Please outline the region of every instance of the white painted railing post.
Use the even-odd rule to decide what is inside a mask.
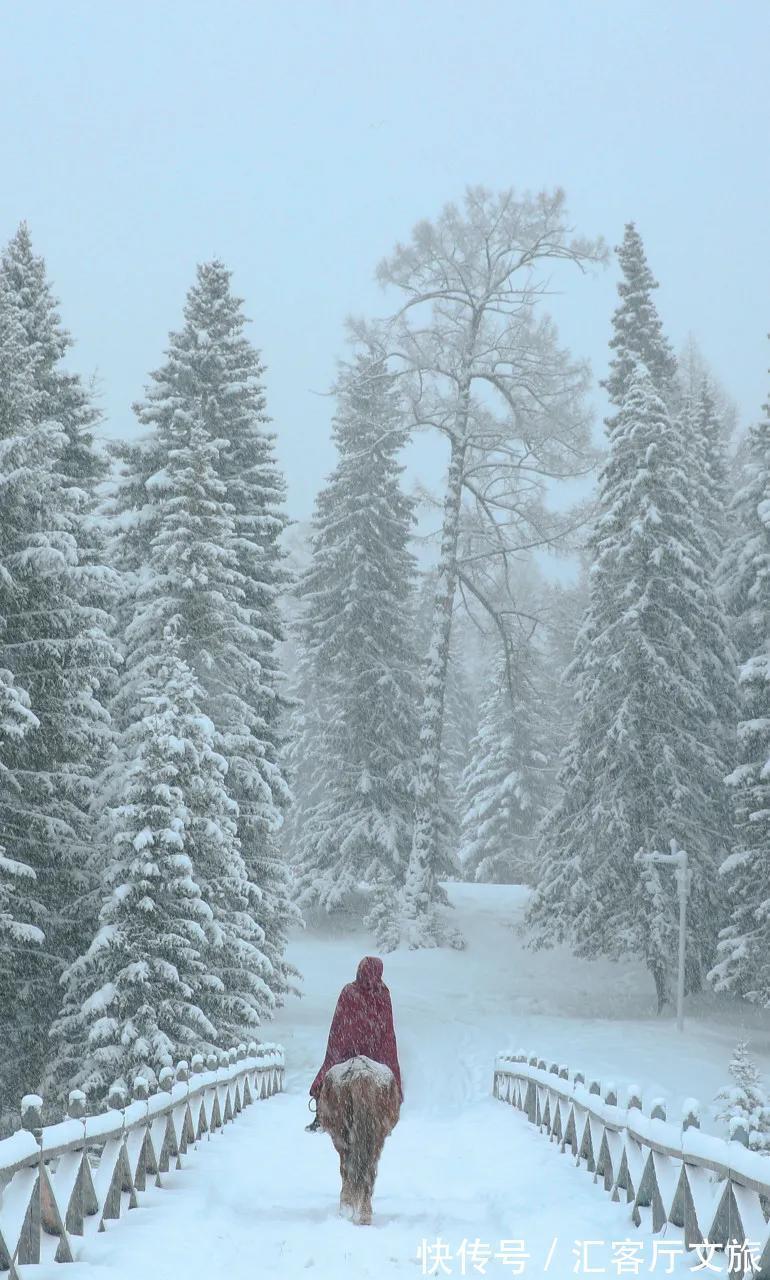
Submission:
[[[43,1151],[42,1100],[38,1095],[27,1095],[22,1099],[21,1110],[21,1126],[32,1135],[38,1148],[36,1177],[34,1178],[32,1194],[17,1246],[16,1261],[23,1263],[40,1263],[41,1211],[41,1190],[44,1161]]]

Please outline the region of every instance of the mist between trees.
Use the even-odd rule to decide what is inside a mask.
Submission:
[[[643,957],[664,1008],[676,944],[675,888],[634,855],[679,841],[693,868],[687,986],[708,984],[769,1004],[768,741],[770,737],[768,411],[740,438],[729,398],[692,343],[677,359],[655,305],[656,283],[633,222],[616,253],[571,228],[563,194],[468,189],[379,264],[386,318],[353,320],[333,387],[336,466],[320,487],[307,539],[289,525],[262,364],[226,266],[217,260],[199,266],[163,359],[134,409],[142,434],[102,454],[93,440],[98,414],[89,388],[65,366],[71,342],[25,225],[3,252],[0,277],[0,1094],[9,1113],[22,1093],[42,1088],[53,1109],[77,1086],[98,1103],[113,1082],[155,1077],[171,1060],[252,1037],[301,980],[284,953],[291,927],[342,909],[358,913],[381,948],[463,946],[441,881],[462,878],[532,885],[528,922],[535,947],[568,940],[578,954]],[[618,272],[619,305],[608,321],[610,414],[601,456],[591,442],[590,370],[561,346],[549,308],[553,271],[579,291],[607,266]],[[402,452],[417,432],[449,451],[444,490],[429,496],[442,517],[434,563],[426,571],[415,554],[418,497],[404,487]],[[584,570],[574,585],[555,587],[537,567],[543,552],[578,556]],[[555,510],[553,485],[599,472],[596,500]]]

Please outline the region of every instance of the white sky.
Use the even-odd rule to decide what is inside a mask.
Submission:
[[[7,240],[24,217],[48,265],[77,346],[72,362],[83,374],[98,373],[109,435],[134,431],[130,406],[161,359],[167,331],[180,323],[182,302],[197,261],[219,254],[231,267],[268,367],[268,395],[294,515],[304,519],[333,458],[329,440],[330,400],[321,396],[333,377],[347,312],[384,314],[389,304],[372,280],[377,260],[422,217],[433,215],[469,183],[526,188],[563,185],[577,229],[618,243],[626,220],[636,219],[661,287],[657,301],[675,346],[692,330],[747,421],[757,415],[768,388],[770,170],[768,164],[770,5],[766,0],[644,0],[532,0],[222,0],[38,1],[25,7],[7,0],[1,6],[0,238]],[[615,265],[597,278],[575,276],[568,294],[552,306],[566,343],[604,373],[616,275]],[[440,470],[441,451],[425,441],[416,454],[415,469],[429,479]]]

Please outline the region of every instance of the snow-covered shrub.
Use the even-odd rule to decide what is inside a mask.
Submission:
[[[761,1075],[749,1056],[747,1043],[741,1039],[737,1044],[728,1070],[732,1083],[719,1090],[715,1100],[722,1104],[716,1118],[726,1122],[730,1139],[738,1136],[742,1142],[745,1136],[751,1149],[770,1155],[770,1108]]]

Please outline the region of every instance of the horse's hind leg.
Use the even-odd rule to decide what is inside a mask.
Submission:
[[[355,1221],[361,1225],[370,1225],[372,1220],[372,1197],[378,1169],[379,1161],[384,1144],[384,1135],[371,1135],[365,1159],[359,1172],[357,1191],[358,1206]]]
[[[371,1196],[359,1175],[352,1187],[352,1221],[358,1225],[370,1225],[372,1215]]]
[[[354,1221],[359,1225],[371,1225],[372,1217],[372,1211],[371,1194],[362,1188],[359,1196],[359,1200]]]
[[[351,1163],[349,1151],[340,1151],[340,1160],[341,1191],[340,1196],[340,1214],[348,1218],[355,1218],[356,1208],[355,1189],[352,1174]]]

